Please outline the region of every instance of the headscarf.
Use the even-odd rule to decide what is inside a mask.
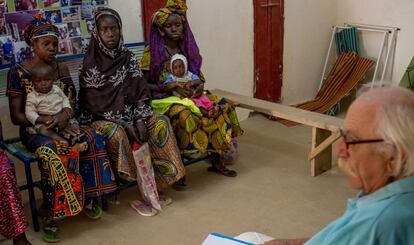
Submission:
[[[188,70],[199,76],[202,62],[202,58],[199,51],[196,41],[189,25],[186,19],[186,13],[187,7],[184,0],[168,0],[166,6],[153,14],[152,25],[150,36],[150,52],[151,56],[150,61],[150,78],[151,82],[156,84],[162,88],[164,81],[160,81],[160,74],[162,71],[164,63],[168,61],[171,57],[166,57],[165,42],[159,31],[170,16],[175,15],[180,16],[183,22],[183,36],[180,42],[180,47],[182,54],[188,59]]]
[[[106,8],[95,14],[94,19],[95,23],[89,47],[84,57],[83,64],[80,71],[80,80],[79,103],[81,111],[88,115],[84,115],[87,119],[90,115],[92,120],[106,120],[118,123],[123,122],[121,121],[130,123],[139,118],[144,118],[152,114],[150,107],[141,102],[149,97],[149,91],[142,72],[138,67],[138,59],[132,52],[127,49],[123,48],[122,25],[121,19],[118,13],[114,10]],[[107,48],[102,41],[98,31],[98,22],[102,16],[113,16],[117,22],[120,29],[120,38],[118,47],[113,49]]]
[[[173,72],[173,65],[174,61],[179,60],[181,60],[183,62],[184,66],[185,69],[184,74],[187,73],[188,69],[188,62],[185,56],[180,54],[176,54],[171,57],[170,66],[171,72]]]
[[[39,12],[40,13],[38,13],[34,15],[34,19],[24,28],[24,38],[26,43],[30,46],[32,45],[34,39],[47,36],[55,36],[57,39],[59,36],[59,32],[58,27],[53,24],[52,22],[48,21],[44,18],[43,14]]]

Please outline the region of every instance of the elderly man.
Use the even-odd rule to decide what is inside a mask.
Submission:
[[[338,164],[347,174],[350,187],[361,191],[357,197],[348,201],[347,211],[340,217],[309,239],[283,240],[274,240],[264,243],[268,245],[285,244],[298,244],[317,245],[330,244],[334,245],[349,244],[382,244],[386,245],[403,244],[414,244],[414,93],[407,89],[394,87],[371,90],[362,94],[350,106],[341,131],[342,139],[336,144],[336,153],[338,157]]]

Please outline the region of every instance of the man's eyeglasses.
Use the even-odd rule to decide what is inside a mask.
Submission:
[[[382,142],[385,140],[383,139],[370,139],[360,140],[352,139],[352,135],[350,131],[348,130],[344,130],[340,129],[340,134],[344,143],[345,143],[347,151],[349,149],[349,145],[360,144],[373,143]]]

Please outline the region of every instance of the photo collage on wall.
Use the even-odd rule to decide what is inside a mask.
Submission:
[[[59,56],[67,55],[80,54],[85,52],[89,44],[91,32],[94,24],[93,16],[96,11],[108,5],[108,0],[0,0],[0,65],[8,64],[19,63],[33,56],[33,51],[24,41],[23,31],[27,24],[31,22],[35,14],[41,11],[47,20],[49,20],[59,28],[60,37],[59,42]]]

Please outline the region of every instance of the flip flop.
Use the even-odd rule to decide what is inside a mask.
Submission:
[[[43,230],[44,233],[43,234],[42,238],[45,242],[50,243],[56,243],[60,241],[60,237],[58,231],[56,227],[45,227]]]
[[[93,220],[96,220],[101,218],[102,214],[103,213],[102,208],[97,205],[93,205],[90,209],[85,207],[84,210],[84,214],[89,218]]]
[[[221,174],[228,177],[235,177],[237,176],[237,172],[233,170],[228,169],[224,167],[221,169],[216,168],[216,167],[211,166],[206,169],[210,172],[220,173]]]

